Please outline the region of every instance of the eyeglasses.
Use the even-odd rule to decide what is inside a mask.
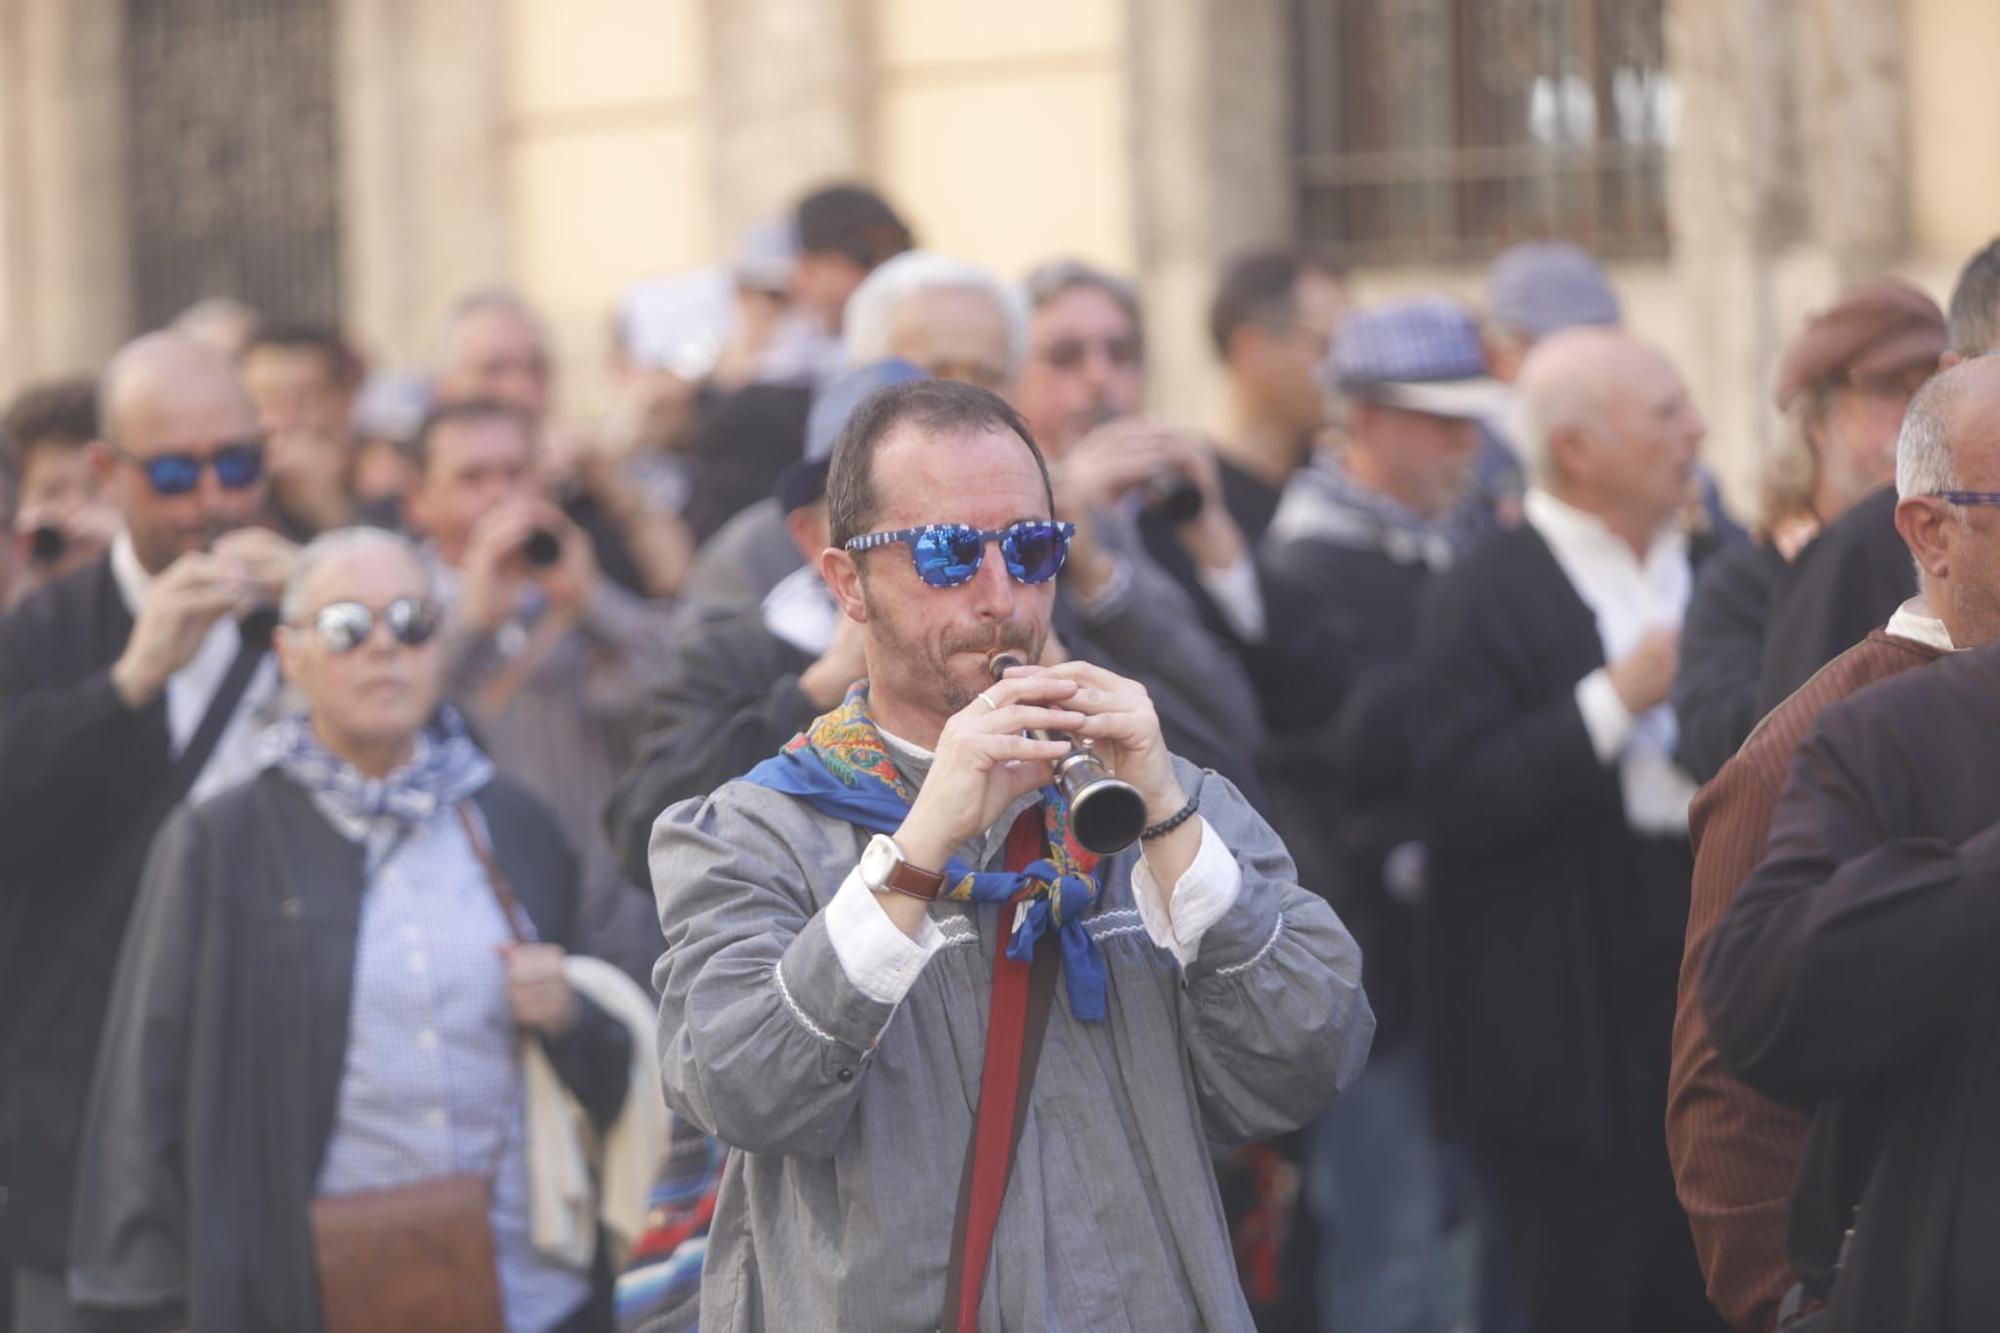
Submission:
[[[1072,523],[1025,519],[998,530],[986,530],[963,524],[939,524],[859,535],[849,540],[844,549],[857,553],[900,542],[908,543],[916,573],[925,584],[938,589],[959,586],[974,578],[981,564],[987,542],[997,542],[1008,573],[1018,582],[1034,586],[1049,581],[1062,569],[1075,528]]]
[[[324,646],[337,656],[349,653],[367,642],[376,624],[377,614],[358,601],[342,601],[329,604],[312,615],[307,623],[315,630]],[[408,647],[420,646],[434,637],[442,616],[436,604],[425,598],[406,597],[393,600],[379,615],[397,642]]]
[[[264,444],[262,440],[247,440],[222,444],[208,454],[170,453],[141,458],[114,447],[117,456],[141,469],[152,489],[163,497],[185,495],[197,489],[203,468],[212,467],[221,486],[226,489],[241,490],[254,485],[264,473]]]
[[[1930,492],[1931,498],[1939,498],[1952,505],[1984,507],[2000,507],[2000,492],[1974,491],[1955,491]]]
[[[1141,346],[1138,339],[1130,336],[1089,339],[1068,337],[1055,340],[1037,352],[1037,358],[1051,369],[1068,372],[1080,369],[1086,362],[1092,349],[1100,349],[1108,362],[1116,369],[1128,369],[1137,365],[1141,358]]]

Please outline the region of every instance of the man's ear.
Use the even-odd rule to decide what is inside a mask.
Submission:
[[[846,615],[857,622],[865,624],[868,619],[861,587],[861,572],[853,554],[837,547],[827,547],[819,553],[818,569],[825,584]]]
[[[110,485],[115,474],[117,460],[114,451],[108,443],[101,439],[92,441],[85,446],[85,455],[88,468],[102,490]]]
[[[1588,431],[1574,424],[1564,424],[1553,429],[1548,440],[1548,457],[1551,469],[1557,475],[1572,479],[1587,478],[1590,472],[1589,462],[1593,447]]]
[[[1896,528],[1922,570],[1934,579],[1948,577],[1950,562],[1946,526],[1956,522],[1947,505],[1922,497],[1910,497],[1899,501],[1894,516]]]

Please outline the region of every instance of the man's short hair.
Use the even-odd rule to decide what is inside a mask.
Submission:
[[[991,429],[1005,430],[1019,437],[1036,462],[1052,514],[1053,498],[1046,461],[1023,418],[1000,397],[978,386],[950,380],[917,379],[879,389],[862,400],[850,415],[835,444],[827,482],[830,540],[836,548],[869,531],[881,508],[872,471],[872,458],[883,440],[905,422],[925,432],[962,434]]]
[[[795,206],[793,224],[801,253],[834,253],[846,256],[866,273],[892,257],[915,246],[914,236],[905,222],[876,190],[857,184],[835,184],[807,193]]]
[[[535,425],[529,416],[510,404],[494,398],[481,397],[443,402],[432,406],[425,414],[406,449],[407,456],[416,475],[420,478],[426,474],[435,431],[447,425],[501,418],[515,424],[531,447],[535,437]]]
[[[1312,273],[1338,279],[1347,277],[1347,267],[1339,258],[1323,251],[1294,247],[1252,249],[1237,255],[1227,264],[1209,309],[1209,333],[1218,356],[1227,360],[1231,340],[1239,329],[1248,325],[1278,326],[1296,318],[1296,287],[1303,274]]]
[[[72,378],[30,386],[17,395],[0,421],[0,476],[9,495],[17,496],[32,453],[44,447],[80,448],[99,437],[96,381],[85,378]]]
[[[463,292],[448,307],[438,327],[432,351],[431,368],[434,375],[443,373],[461,327],[470,317],[490,311],[502,311],[516,315],[533,329],[545,349],[550,343],[547,328],[536,312],[518,292],[503,286],[487,286]]]
[[[1118,275],[1076,259],[1060,258],[1040,264],[1028,274],[1023,283],[1031,308],[1035,313],[1064,293],[1081,288],[1101,292],[1121,308],[1137,332],[1142,327],[1142,310],[1138,292],[1133,283]]]
[[[365,367],[360,356],[338,331],[329,326],[307,323],[290,323],[261,327],[246,344],[242,356],[246,359],[259,349],[313,352],[321,358],[330,383],[339,391],[355,390],[364,378]]]
[[[2000,238],[1996,238],[1968,260],[1957,279],[1950,298],[1947,325],[1948,349],[1963,358],[1984,356],[2000,348]]]

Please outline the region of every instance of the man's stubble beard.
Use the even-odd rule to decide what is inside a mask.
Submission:
[[[1029,621],[989,622],[978,631],[946,633],[934,648],[901,635],[892,617],[884,615],[880,600],[871,595],[864,579],[861,591],[872,640],[894,659],[911,665],[903,678],[914,689],[928,696],[919,702],[941,702],[946,717],[963,710],[977,698],[980,686],[969,687],[955,676],[950,667],[951,657],[962,652],[977,652],[987,657],[1004,649],[1019,652],[1028,661],[1039,661],[1046,636]]]

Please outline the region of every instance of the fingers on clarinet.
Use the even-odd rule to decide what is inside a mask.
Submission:
[[[1065,730],[1083,722],[1085,715],[1077,711],[1020,704],[1016,704],[993,711],[984,719],[994,731],[1018,731],[1030,728]]]
[[[1067,742],[1042,740],[1014,734],[1006,734],[988,738],[988,753],[997,759],[1014,760],[1037,760],[1053,762],[1062,758],[1069,752]]]

